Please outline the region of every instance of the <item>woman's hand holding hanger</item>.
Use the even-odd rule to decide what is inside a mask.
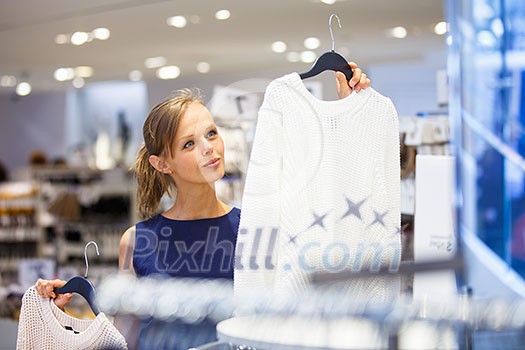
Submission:
[[[63,310],[64,306],[71,300],[72,294],[73,293],[59,294],[57,296],[53,289],[64,286],[68,281],[58,279],[52,280],[48,280],[38,279],[35,285],[36,290],[42,297],[49,298],[53,298],[55,303],[59,308]]]
[[[353,71],[353,75],[351,79],[347,82],[345,75],[341,72],[337,71],[335,72],[336,78],[336,85],[338,93],[340,99],[344,98],[351,94],[353,91],[358,92],[365,89],[369,88],[371,83],[370,80],[365,73],[362,72],[362,71],[355,62],[348,62]]]

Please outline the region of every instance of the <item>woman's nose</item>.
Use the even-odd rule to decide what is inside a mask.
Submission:
[[[211,143],[207,140],[204,141],[203,153],[202,151],[203,156],[207,156],[208,155],[213,154],[213,147]]]

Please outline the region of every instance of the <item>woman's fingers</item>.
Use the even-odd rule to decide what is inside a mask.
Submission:
[[[353,76],[351,80],[349,82],[350,87],[351,87],[357,92],[364,90],[370,87],[371,83],[369,78],[368,77],[358,66],[355,62],[349,62],[349,65],[353,71]]]
[[[68,293],[64,294],[59,294],[54,300],[55,304],[61,309],[63,309],[66,304],[70,301],[73,294],[71,293]]]
[[[55,288],[58,288],[63,286],[63,285],[68,282],[61,280],[56,279],[54,280],[48,280],[38,279],[36,285],[35,283],[35,288],[38,293],[42,296],[46,298],[56,298],[57,296],[54,291]]]
[[[353,75],[351,79],[349,80],[348,84],[351,88],[355,88],[354,89],[359,87],[358,84],[360,81],[362,75],[362,71],[361,69],[356,67],[357,68],[353,69]],[[358,92],[359,90],[355,91]]]
[[[345,75],[341,72],[337,71],[335,72],[336,78],[336,86],[338,94],[340,99],[344,98],[349,95],[350,95],[352,91],[349,85]]]

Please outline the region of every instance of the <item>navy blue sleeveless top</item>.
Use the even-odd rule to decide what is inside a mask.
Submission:
[[[220,217],[194,220],[175,220],[166,218],[159,214],[147,220],[136,224],[135,245],[133,257],[133,265],[137,276],[142,277],[154,274],[166,277],[219,278],[233,279],[234,255],[237,235],[240,219],[240,209],[234,207],[229,213]],[[186,324],[178,320],[166,322],[149,317],[141,319],[139,329],[139,350],[183,350],[216,341],[215,321],[206,319],[196,324]]]
[[[234,207],[229,213],[219,217],[193,220],[179,220],[169,219],[159,214],[147,220],[136,224],[135,243],[133,258],[133,264],[136,275],[140,277],[157,274],[169,277],[220,278],[233,279],[233,267],[236,241],[240,218],[240,209]]]

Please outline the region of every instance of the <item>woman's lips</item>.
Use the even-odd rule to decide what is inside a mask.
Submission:
[[[214,158],[212,159],[203,166],[207,167],[212,167],[217,166],[220,162],[220,158]]]

